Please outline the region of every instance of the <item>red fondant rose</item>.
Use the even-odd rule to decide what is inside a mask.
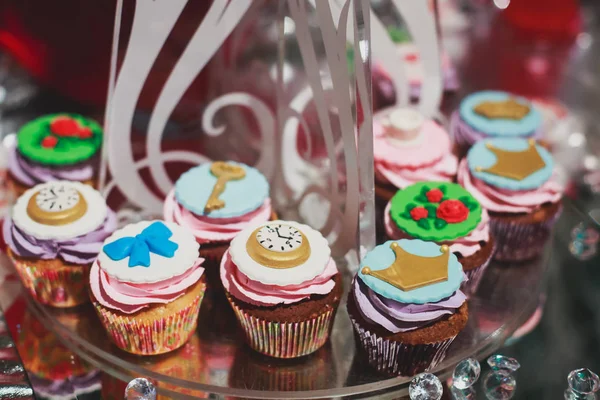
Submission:
[[[52,136],[47,136],[42,140],[41,145],[42,147],[47,148],[54,148],[56,145],[58,141],[58,140],[56,137]]]
[[[51,131],[55,134],[62,137],[77,137],[82,139],[86,139],[92,137],[92,132],[90,128],[86,127],[80,125],[79,122],[72,118],[67,116],[59,116],[52,120],[50,127]]]
[[[459,223],[464,221],[467,219],[469,212],[468,208],[459,200],[444,200],[437,209],[436,213],[437,217],[449,223]]]
[[[426,196],[429,202],[436,203],[440,202],[443,198],[443,194],[441,190],[436,188],[435,188],[426,192]]]
[[[428,211],[423,207],[414,207],[410,212],[410,214],[413,220],[418,221],[421,219],[429,217],[428,216]]]

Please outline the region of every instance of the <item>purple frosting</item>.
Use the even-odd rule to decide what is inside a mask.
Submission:
[[[353,290],[358,309],[364,319],[374,324],[381,326],[392,333],[405,332],[417,329],[424,326],[428,325],[445,316],[453,314],[466,300],[466,296],[459,290],[455,292],[452,296],[435,303],[417,304],[412,304],[402,303],[388,299],[374,292],[359,278],[355,278],[353,285]]]
[[[24,232],[13,223],[10,217],[6,217],[3,227],[3,233],[5,241],[12,251],[19,256],[41,259],[55,259],[59,257],[67,262],[78,264],[88,264],[93,262],[101,250],[104,240],[116,230],[117,226],[117,222],[115,213],[109,209],[105,221],[95,230],[89,233],[71,239],[57,240],[44,240],[38,239]]]
[[[30,375],[31,384],[35,392],[45,397],[52,397],[71,398],[75,399],[76,395],[80,395],[93,392],[101,389],[101,373],[98,371],[93,371],[85,375],[72,377],[64,380],[55,380],[55,381],[44,379],[33,374]]]
[[[16,146],[8,150],[8,167],[10,174],[22,184],[31,187],[41,183],[57,180],[66,180],[83,182],[92,179],[94,175],[94,167],[97,162],[97,157],[75,165],[69,166],[63,166],[55,168],[49,167],[34,163],[28,160],[18,152]]]

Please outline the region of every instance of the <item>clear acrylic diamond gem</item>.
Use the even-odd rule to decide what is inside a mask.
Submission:
[[[595,373],[590,370],[586,368],[582,368],[573,371],[569,373],[567,380],[568,380],[569,388],[573,391],[577,393],[584,394],[591,394],[597,392],[600,388],[600,378]]]
[[[148,380],[144,378],[136,378],[130,381],[125,390],[125,400],[156,400],[157,394],[156,389],[152,383]]]
[[[472,386],[478,379],[480,375],[481,370],[480,363],[476,359],[472,358],[467,358],[458,363],[454,370],[453,375],[453,386],[459,389],[466,389]]]
[[[439,400],[443,393],[442,385],[439,379],[434,375],[430,373],[421,373],[423,374],[416,375],[411,382],[409,388],[409,395],[411,400]]]
[[[484,391],[487,398],[491,400],[507,400],[512,398],[516,389],[516,380],[510,371],[502,368],[501,370],[491,371],[487,373],[484,379]]]
[[[488,365],[494,370],[506,370],[514,372],[520,368],[520,364],[516,359],[508,357],[498,354],[489,357],[487,360]]]

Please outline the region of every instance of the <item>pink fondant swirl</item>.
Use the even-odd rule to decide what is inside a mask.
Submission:
[[[564,189],[558,178],[557,173],[553,174],[550,179],[537,189],[530,190],[516,191],[501,189],[487,184],[471,175],[466,159],[463,159],[459,165],[458,176],[458,182],[463,186],[480,202],[482,206],[490,211],[502,213],[528,213],[533,211],[545,203],[556,203],[562,198]]]
[[[199,243],[208,243],[229,242],[241,231],[247,227],[269,221],[272,213],[271,201],[268,197],[261,207],[240,217],[228,218],[214,218],[199,216],[186,209],[176,201],[174,190],[170,192],[165,201],[164,208],[164,221],[177,223],[179,225],[188,228],[194,235]]]
[[[221,261],[220,275],[225,289],[234,297],[244,302],[256,305],[267,306],[296,303],[308,298],[312,295],[325,295],[331,292],[336,284],[331,278],[338,273],[337,267],[333,259],[330,258],[328,263],[323,272],[311,280],[298,285],[288,285],[284,286],[264,284],[250,279],[240,271],[231,259],[229,251],[227,251]]]
[[[201,266],[204,260],[203,258],[198,258],[195,264],[183,274],[166,280],[154,283],[133,283],[121,281],[110,276],[103,271],[97,260],[92,266],[90,273],[90,288],[95,299],[104,307],[120,311],[126,314],[131,314],[141,310],[153,304],[168,304],[184,294],[185,290],[197,283],[205,270]]]
[[[481,220],[477,227],[466,236],[458,238],[452,241],[442,242],[439,244],[447,244],[453,253],[458,253],[465,257],[471,256],[481,249],[481,242],[488,242],[490,237],[489,216],[486,210],[483,208]],[[410,238],[409,235],[400,229],[391,218],[390,213],[391,203],[388,203],[385,210],[384,220],[386,233],[390,239],[395,239]]]

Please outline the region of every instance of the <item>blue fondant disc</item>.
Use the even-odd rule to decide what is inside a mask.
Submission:
[[[541,113],[531,102],[524,98],[512,95],[508,93],[500,91],[480,91],[472,94],[463,99],[460,105],[459,112],[462,119],[470,126],[478,131],[490,136],[509,137],[531,137],[540,126],[542,122],[542,117]],[[530,107],[529,113],[523,118],[519,120],[507,119],[489,119],[474,112],[474,108],[480,103],[487,101],[504,101],[511,97],[515,97],[519,102],[526,104]]]
[[[238,217],[258,209],[269,196],[269,184],[265,176],[256,169],[241,163],[229,162],[240,166],[245,169],[245,177],[239,180],[231,180],[226,183],[224,192],[218,196],[226,204],[223,208],[206,213],[204,209],[213,189],[217,179],[210,171],[211,163],[207,163],[190,169],[179,178],[175,186],[175,195],[177,202],[194,214],[211,218],[229,218]]]

